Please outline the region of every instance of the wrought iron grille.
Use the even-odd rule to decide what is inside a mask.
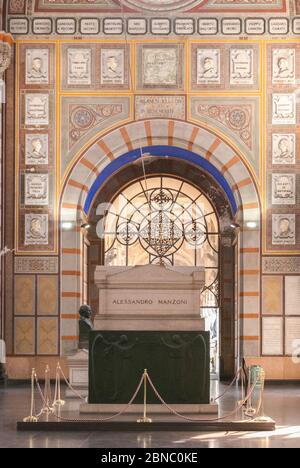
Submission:
[[[153,176],[146,179],[135,182],[126,188],[112,201],[105,218],[105,265],[131,266],[147,264],[163,264],[171,266],[204,266],[206,273],[206,285],[202,295],[202,307],[218,307],[219,301],[219,224],[215,209],[204,193],[186,181],[171,177],[164,176],[160,177]]]

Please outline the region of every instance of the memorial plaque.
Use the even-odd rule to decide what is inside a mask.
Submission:
[[[49,202],[49,178],[48,174],[25,174],[25,206],[47,206]]]
[[[99,19],[95,18],[82,18],[80,21],[80,33],[83,35],[98,35],[100,32],[100,23]]]
[[[269,21],[269,33],[273,35],[284,35],[288,34],[289,30],[289,20],[286,18],[271,18]]]
[[[263,317],[262,322],[262,354],[272,356],[278,356],[283,354],[283,318],[279,317]]]
[[[300,276],[285,276],[285,313],[287,315],[295,315],[300,316]]]
[[[67,52],[68,60],[68,85],[91,85],[91,73],[92,53],[91,49],[85,48],[69,48]]]
[[[230,49],[230,83],[233,85],[254,85],[254,54],[253,49]]]
[[[295,356],[299,357],[300,343],[300,318],[296,317],[288,317],[285,322],[285,355]]]
[[[49,84],[49,49],[39,49],[33,48],[35,49],[26,49],[26,84]]]
[[[16,35],[27,35],[29,32],[29,20],[26,18],[9,18],[8,23],[8,29],[11,34]]]
[[[300,274],[300,257],[286,257],[288,256],[278,257],[273,256],[271,257],[262,257],[262,269],[264,274],[270,273],[275,274],[296,274],[294,273]]]
[[[221,66],[221,59],[220,57],[221,53],[220,49],[197,49],[197,84],[206,84],[215,83],[219,84],[221,80],[220,72]]]
[[[272,134],[272,161],[274,165],[294,165],[296,162],[296,134]]]
[[[221,25],[222,23],[222,33],[225,35],[240,35],[242,32],[242,20],[241,20],[237,18],[229,18],[227,19],[223,19]]]
[[[295,214],[273,214],[272,217],[272,245],[295,245],[296,241],[295,220],[296,222]]]
[[[296,78],[296,49],[273,49],[273,60],[272,79],[273,83],[286,84],[295,84]]]
[[[272,99],[272,121],[273,125],[289,125],[287,124],[296,125],[296,98],[295,94],[273,94]]]
[[[171,32],[171,20],[162,18],[159,18],[155,19],[151,19],[150,25],[151,31],[151,33],[155,35],[169,35]]]
[[[195,24],[193,19],[185,19],[177,18],[179,19],[175,19],[174,26],[174,30],[175,34],[180,35],[191,35],[195,33]]]
[[[105,18],[103,24],[103,28],[104,34],[109,35],[118,35],[123,34],[123,30],[124,26],[122,18]]]
[[[101,84],[114,85],[119,84],[123,85],[125,81],[125,49],[107,49],[103,48],[101,51]]]
[[[127,30],[129,34],[134,35],[143,35],[147,33],[147,23],[146,19],[142,18],[129,18],[127,21]]]
[[[185,120],[185,96],[136,96],[135,106],[136,110],[136,118],[137,120],[157,117],[162,118]]]
[[[48,245],[48,222],[49,224],[48,214],[39,214],[33,213],[35,214],[25,214],[25,246],[36,245]]]
[[[56,30],[57,34],[64,35],[74,35],[76,32],[76,20],[73,18],[58,18],[56,21]]]
[[[26,165],[44,165],[48,164],[49,160],[48,153],[49,155],[49,143],[48,134],[27,134],[25,137],[25,161]]]
[[[200,18],[198,22],[198,31],[200,35],[216,35],[218,32],[218,20],[213,18]]]
[[[49,94],[31,93],[25,95],[25,126],[49,126]]]
[[[247,18],[245,21],[245,32],[250,35],[261,35],[265,34],[266,26],[265,20],[261,18]]]
[[[147,48],[143,48],[143,85],[163,86],[161,87],[170,86],[176,86],[178,81],[178,47],[156,47],[155,46]]]
[[[294,18],[293,21],[293,33],[298,35],[299,33],[300,35],[300,18]]]
[[[34,18],[32,22],[32,30],[34,34],[39,35],[48,35],[52,34],[53,29],[52,20],[51,18]]]
[[[296,201],[296,174],[272,174],[272,205],[295,205]]]

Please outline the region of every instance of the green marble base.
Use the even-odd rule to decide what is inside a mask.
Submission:
[[[90,335],[89,364],[89,404],[127,404],[130,400],[136,389],[144,370],[146,368],[154,384],[166,402],[170,404],[210,404],[210,384],[209,363],[210,357],[209,332],[169,332],[149,331],[145,332],[133,331],[119,331],[109,332],[91,331]],[[149,404],[155,404],[159,402],[149,387],[147,400]],[[143,403],[143,387],[134,403],[139,404]]]

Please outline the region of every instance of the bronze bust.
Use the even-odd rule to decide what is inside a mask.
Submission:
[[[80,319],[79,320],[79,349],[88,349],[89,347],[89,333],[94,327],[93,328],[92,315],[92,310],[90,306],[88,305],[82,305],[79,310]]]

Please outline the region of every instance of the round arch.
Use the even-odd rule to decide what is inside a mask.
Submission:
[[[148,153],[162,157],[169,155],[192,162],[211,174],[229,198],[236,223],[240,224],[239,247],[239,317],[241,317],[239,336],[244,356],[259,356],[259,346],[260,324],[259,313],[252,313],[260,310],[260,279],[261,219],[260,202],[254,176],[243,160],[242,156],[236,152],[234,148],[207,129],[189,123],[170,120],[155,119],[146,121],[135,122],[114,130],[98,139],[77,159],[65,182],[61,196],[60,211],[60,219],[62,227],[66,223],[73,223],[73,229],[61,230],[61,328],[62,354],[67,354],[76,347],[77,337],[77,321],[75,313],[81,304],[83,296],[82,273],[84,267],[82,259],[84,246],[80,226],[84,221],[94,198],[102,183],[123,165],[132,163],[143,154]],[[251,270],[244,266],[252,264]]]

